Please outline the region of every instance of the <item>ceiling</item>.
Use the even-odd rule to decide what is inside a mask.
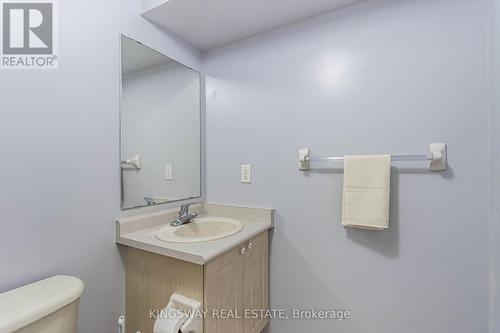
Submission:
[[[176,63],[166,56],[132,39],[122,35],[121,49],[122,59],[122,74],[125,75],[153,67],[158,65],[170,63]]]
[[[267,31],[314,16],[366,1],[367,0],[155,0],[154,5],[150,5],[152,0],[142,0],[144,9],[143,16],[173,33],[182,39],[203,50],[218,46]]]

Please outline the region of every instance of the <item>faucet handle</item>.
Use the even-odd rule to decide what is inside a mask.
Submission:
[[[190,203],[188,204],[181,205],[179,214],[180,216],[185,215],[187,215],[188,212],[190,207],[192,204]]]

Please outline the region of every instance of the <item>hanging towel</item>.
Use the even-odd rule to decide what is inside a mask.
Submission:
[[[366,156],[344,156],[344,180],[343,191],[342,222],[343,226],[374,230],[383,230],[388,228],[390,200],[390,179],[391,155],[368,155]]]

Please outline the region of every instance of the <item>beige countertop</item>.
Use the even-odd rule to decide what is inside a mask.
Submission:
[[[192,206],[191,211],[199,214],[200,217],[216,217],[229,218],[241,221],[244,227],[241,231],[234,235],[221,239],[196,243],[172,243],[159,240],[156,236],[159,230],[169,225],[169,223],[177,218],[178,209],[167,210],[155,213],[137,215],[116,219],[116,242],[123,245],[201,265],[205,264],[231,249],[251,239],[257,235],[273,227],[273,209],[259,208],[253,208],[204,203]]]

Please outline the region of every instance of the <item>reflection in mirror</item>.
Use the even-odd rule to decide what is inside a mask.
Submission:
[[[200,196],[200,77],[199,73],[134,40],[122,35],[121,42],[122,89],[121,94],[121,169],[122,191],[122,209],[165,203]]]

